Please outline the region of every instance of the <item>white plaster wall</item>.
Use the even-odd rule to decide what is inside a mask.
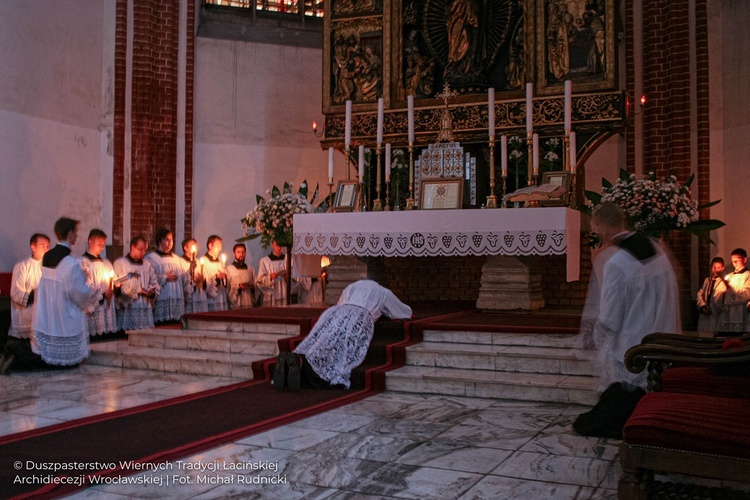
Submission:
[[[103,105],[103,13],[106,0],[3,0],[0,4],[0,92],[0,212],[0,271],[10,271],[14,263],[29,254],[28,239],[33,232],[42,231],[53,237],[53,224],[58,217],[65,215],[81,220],[80,239],[74,250],[80,253],[85,249],[85,236],[91,228],[102,224],[102,151],[106,152],[100,126],[107,106]]]
[[[713,1],[709,6],[711,90],[710,100],[711,108],[711,191],[713,199],[722,199],[721,203],[712,209],[712,216],[724,220],[728,225],[718,232],[716,254],[728,259],[731,251],[737,247],[743,247],[750,250],[750,207],[747,202],[748,184],[750,176],[750,94],[747,89],[750,78],[750,33],[747,28],[750,21],[750,10],[744,0]]]
[[[319,140],[312,132],[312,121],[322,122],[322,50],[199,38],[196,45],[195,154],[193,208],[193,235],[203,247],[208,236],[215,233],[222,237],[225,251],[230,258],[233,241],[242,236],[240,219],[256,206],[256,194],[263,194],[274,185],[282,186],[285,181],[295,183],[295,190],[305,178],[313,189],[318,181],[327,195],[327,151],[321,151]],[[256,241],[248,242],[249,259],[257,268],[258,260],[266,253]],[[344,176],[344,158],[338,157],[335,175]]]

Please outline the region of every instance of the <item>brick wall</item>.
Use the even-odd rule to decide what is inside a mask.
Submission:
[[[163,226],[175,229],[177,188],[178,76],[178,55],[180,2],[162,2],[158,0],[118,0],[115,45],[115,166],[113,189],[113,244],[124,244],[135,234],[153,235],[155,229]],[[185,178],[185,234],[190,234],[192,226],[193,128],[195,4],[186,1],[187,17],[186,75]],[[123,234],[125,180],[125,112],[128,99],[131,107],[130,194],[130,234]],[[128,6],[132,4],[132,89],[130,95],[126,95],[128,30]]]

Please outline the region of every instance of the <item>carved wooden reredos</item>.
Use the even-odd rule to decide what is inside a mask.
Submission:
[[[455,140],[465,144],[487,142],[487,88],[496,88],[495,108],[497,135],[524,134],[525,114],[524,90],[526,82],[534,82],[535,131],[549,135],[560,134],[563,124],[563,81],[573,81],[573,124],[579,135],[588,135],[590,144],[595,136],[621,129],[625,123],[626,97],[615,85],[615,0],[325,0],[323,113],[327,116],[323,147],[333,146],[343,150],[345,101],[353,101],[352,144],[374,146],[377,122],[377,99],[382,96],[385,102],[384,141],[403,146],[407,141],[406,95],[413,94],[416,100],[415,124],[417,145],[423,147],[436,141],[440,125],[442,103],[436,96],[447,82],[458,94],[450,103]]]

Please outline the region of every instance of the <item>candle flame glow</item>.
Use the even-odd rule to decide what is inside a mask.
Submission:
[[[321,264],[320,262],[321,268],[329,267],[328,266],[332,263],[331,262],[330,258],[324,255],[324,256],[321,257]]]

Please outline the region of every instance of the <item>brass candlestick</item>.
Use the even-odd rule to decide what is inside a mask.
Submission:
[[[536,185],[536,176],[533,170],[533,134],[529,133],[528,132],[526,141],[527,143],[527,182],[528,186]]]
[[[381,156],[382,152],[381,143],[377,143],[376,154],[377,159],[376,164],[376,198],[373,202],[372,209],[374,211],[382,211],[381,192]]]
[[[328,198],[329,202],[329,206],[327,212],[333,212],[333,199],[332,188],[334,183],[333,182],[333,177],[329,177],[328,179],[329,193]]]
[[[503,174],[502,177],[502,199],[504,200],[505,196],[507,193],[507,174]],[[503,203],[501,203],[501,208],[505,207],[504,201]]]
[[[566,130],[563,137],[563,169],[566,173],[571,171],[570,158],[570,131]]]
[[[410,210],[414,209],[415,201],[413,197],[414,181],[414,160],[413,156],[414,150],[414,145],[413,141],[409,141],[409,148],[408,146],[409,154],[409,196],[406,201],[406,205],[405,209]]]
[[[386,185],[386,193],[384,211],[390,211],[390,191],[391,179],[390,175],[386,175],[385,183]]]
[[[351,154],[350,147],[347,145],[345,149],[345,154],[346,176],[346,180],[350,182],[350,156]]]
[[[490,136],[489,141],[489,164],[490,186],[490,194],[487,198],[486,204],[486,208],[497,208],[497,198],[495,194],[496,181],[495,176],[495,163],[494,158],[495,140],[495,136]]]

